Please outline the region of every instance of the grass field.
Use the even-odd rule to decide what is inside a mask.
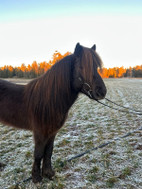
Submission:
[[[123,136],[124,134],[142,127],[142,116],[138,116],[130,113],[125,113],[116,111],[103,106],[83,95],[80,95],[78,99],[71,109],[67,121],[56,137],[53,155],[53,164],[56,171],[56,175],[53,180],[43,179],[42,183],[35,185],[30,181],[23,183],[23,180],[31,176],[31,171],[33,159],[33,152],[34,146],[31,132],[17,130],[0,124],[0,149],[1,163],[5,164],[5,166],[1,168],[0,177],[0,188],[5,189],[5,188],[14,189],[47,189],[105,189],[109,188],[122,189],[138,189],[142,188],[142,131],[138,131],[130,136],[120,140],[121,141],[116,141],[100,149],[96,150],[70,162],[66,162],[66,159],[111,140],[117,137]],[[140,110],[142,111],[142,79],[106,79],[105,82],[108,91],[107,96],[110,99],[122,105]],[[19,182],[21,182],[18,186],[14,185]],[[108,103],[104,99],[102,102]],[[64,161],[64,165],[60,163]],[[17,81],[18,83],[23,81]]]

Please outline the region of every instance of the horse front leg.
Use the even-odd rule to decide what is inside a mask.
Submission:
[[[52,169],[52,165],[51,160],[53,148],[54,143],[55,135],[50,138],[49,139],[46,145],[44,153],[43,161],[42,174],[43,176],[48,178],[51,179],[52,179],[52,178],[55,174],[54,170]]]
[[[42,178],[41,173],[41,161],[44,155],[45,148],[47,140],[48,139],[43,138],[42,135],[38,134],[40,133],[36,134],[34,133],[35,144],[34,155],[34,161],[32,171],[32,179],[34,183],[41,182]]]

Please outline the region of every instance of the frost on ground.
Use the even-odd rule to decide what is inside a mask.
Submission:
[[[109,188],[122,189],[138,189],[142,188],[142,131],[138,131],[130,136],[120,140],[121,141],[116,141],[103,148],[96,150],[70,162],[66,162],[66,160],[76,155],[101,144],[123,135],[131,131],[136,130],[142,126],[142,116],[138,116],[130,113],[126,114],[126,113],[116,111],[103,106],[83,95],[80,95],[78,99],[71,109],[67,121],[56,137],[53,155],[53,164],[56,171],[56,175],[52,181],[44,178],[41,184],[34,185],[31,180],[24,183],[23,180],[31,176],[31,171],[33,159],[33,150],[34,146],[31,132],[18,130],[0,124],[0,154],[1,158],[0,163],[1,163],[0,174],[0,188],[4,189],[7,188],[12,189],[16,188],[35,189],[37,188],[42,189],[69,189],[73,188],[80,189],[105,189]],[[142,79],[107,79],[105,82],[108,90],[107,97],[108,98],[124,106],[134,108],[142,111]],[[108,103],[107,101],[103,100],[102,102]]]

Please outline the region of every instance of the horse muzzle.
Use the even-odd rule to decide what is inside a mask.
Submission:
[[[95,91],[92,91],[92,98],[96,100],[100,100],[105,98],[107,91],[106,87],[105,86],[103,87],[96,87]]]
[[[97,86],[93,89],[91,88],[89,84],[85,82],[84,84],[83,82],[83,88],[82,86],[81,92],[88,96],[90,98],[94,100],[100,100],[105,98],[107,91],[106,87],[105,86],[105,85],[101,87],[99,86]]]

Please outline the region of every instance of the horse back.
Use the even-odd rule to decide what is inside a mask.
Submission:
[[[14,98],[18,98],[20,101],[19,97],[21,97],[22,92],[24,88],[24,86],[15,84],[4,80],[0,79],[0,101],[2,101],[4,99],[13,98],[14,101]]]
[[[24,85],[19,85],[3,80],[0,79],[0,122],[4,123],[8,125],[14,126],[20,128],[25,128],[28,126],[27,121],[26,109],[24,99]]]

